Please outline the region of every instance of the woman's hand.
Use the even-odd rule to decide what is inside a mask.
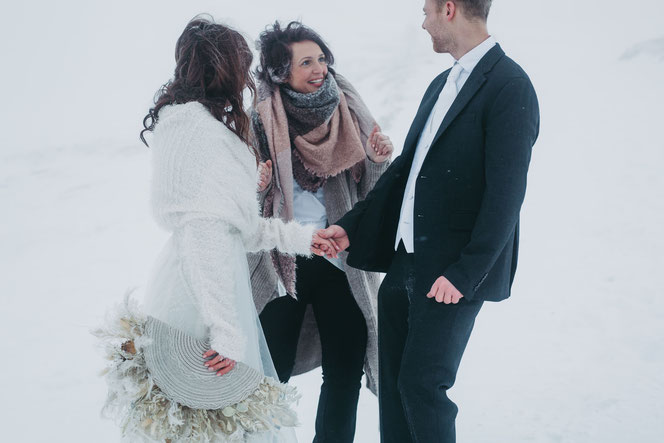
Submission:
[[[346,232],[341,226],[336,225],[332,225],[327,228],[319,230],[316,235],[322,239],[331,242],[334,247],[333,253],[337,254],[341,251],[346,250],[350,246],[350,242],[348,236]],[[330,254],[327,254],[328,258],[332,258]]]
[[[324,256],[326,255],[331,258],[338,258],[338,253],[341,249],[336,243],[333,239],[328,239],[322,238],[318,233],[324,230],[317,231],[319,232],[314,233],[311,244],[311,252],[319,256]]]
[[[366,153],[370,160],[376,163],[382,163],[390,158],[394,149],[390,137],[380,132],[380,128],[377,124],[372,131],[367,141],[365,148]]]
[[[221,376],[231,371],[235,366],[236,362],[228,358],[225,358],[213,350],[209,350],[203,354],[204,358],[214,357],[203,364],[211,371],[217,371],[216,375]]]
[[[268,161],[259,163],[258,172],[259,170],[258,191],[262,192],[267,188],[270,183],[272,179],[272,164],[271,160],[266,160]]]

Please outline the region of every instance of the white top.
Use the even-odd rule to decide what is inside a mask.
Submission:
[[[294,219],[299,223],[312,226],[317,230],[327,228],[328,221],[325,203],[324,187],[320,187],[315,193],[305,190],[298,184],[296,180],[293,180],[293,203]],[[344,266],[341,258],[329,258],[326,256],[323,257],[340,270],[344,271]],[[285,289],[279,280],[278,292],[282,296],[286,295]]]
[[[198,101],[185,104],[163,107],[155,128],[152,155],[153,168],[151,201],[153,213],[159,225],[173,233],[159,259],[146,299],[145,307],[146,313],[198,338],[209,338],[212,348],[224,356],[253,365],[269,365],[269,355],[264,344],[251,294],[246,252],[276,249],[286,253],[308,255],[314,227],[261,217],[255,189],[256,162],[248,147]]]
[[[414,253],[414,232],[413,228],[414,210],[414,202],[417,178],[431,145],[442,122],[461,89],[478,63],[496,43],[496,39],[491,36],[456,61],[423,129],[417,144],[402,203],[399,222],[395,242],[395,251],[401,239],[408,253]]]
[[[293,201],[294,219],[303,224],[313,225],[318,229],[322,229],[326,228],[327,220],[323,187],[319,188],[316,193],[306,191],[298,184],[296,180],[293,180]]]

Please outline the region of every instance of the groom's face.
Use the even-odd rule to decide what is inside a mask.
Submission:
[[[437,0],[426,0],[423,9],[425,17],[421,27],[430,34],[432,40],[434,52],[443,53],[449,52],[452,35],[450,29],[450,23],[447,19],[448,15],[447,2],[440,2]]]

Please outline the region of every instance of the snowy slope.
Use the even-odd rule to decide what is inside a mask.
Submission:
[[[173,44],[187,20],[200,11],[210,12],[253,37],[274,18],[300,18],[321,32],[336,53],[338,69],[353,82],[399,150],[428,81],[452,63],[449,57],[434,54],[421,24],[420,2],[339,0],[325,10],[301,1],[251,2],[250,6],[217,1],[169,2],[120,0],[109,4],[73,1],[0,6],[0,49],[5,56],[0,79],[5,88],[0,149],[0,270],[2,352],[0,421],[6,442],[118,442],[117,427],[98,418],[105,387],[96,373],[104,365],[88,332],[99,320],[108,304],[119,301],[127,287],[142,287],[166,235],[155,226],[148,213],[149,151],[138,142],[137,131],[155,89],[171,75]],[[664,246],[664,144],[661,133],[664,95],[663,5],[653,0],[632,2],[627,10],[616,0],[601,2],[541,2],[516,0],[495,3],[489,25],[504,49],[528,71],[539,94],[542,116],[541,135],[534,152],[528,193],[523,210],[520,265],[511,300],[484,306],[451,394],[460,406],[459,442],[658,442],[664,440],[664,354],[664,292],[660,283]],[[318,371],[293,379],[304,395],[299,407],[301,442],[311,441],[320,375]],[[377,400],[363,388],[356,442],[378,442]]]

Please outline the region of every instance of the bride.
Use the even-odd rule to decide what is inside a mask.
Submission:
[[[260,217],[256,195],[258,158],[256,150],[248,144],[250,121],[243,107],[243,91],[248,88],[253,96],[255,87],[249,71],[253,56],[244,38],[236,31],[201,16],[192,19],[178,40],[175,53],[176,65],[174,78],[162,87],[153,107],[145,118],[141,139],[147,144],[143,133],[153,132],[152,151],[152,210],[159,225],[172,233],[159,259],[145,299],[144,313],[199,340],[208,340],[211,348],[205,355],[207,368],[221,376],[234,370],[237,362],[241,362],[269,377],[277,378],[252,299],[246,252],[277,249],[284,253],[310,255],[312,251],[318,254],[333,246],[318,237],[312,227]],[[294,432],[283,428],[279,431],[244,435],[243,441],[295,441]],[[202,440],[223,440],[228,436],[212,434]]]

